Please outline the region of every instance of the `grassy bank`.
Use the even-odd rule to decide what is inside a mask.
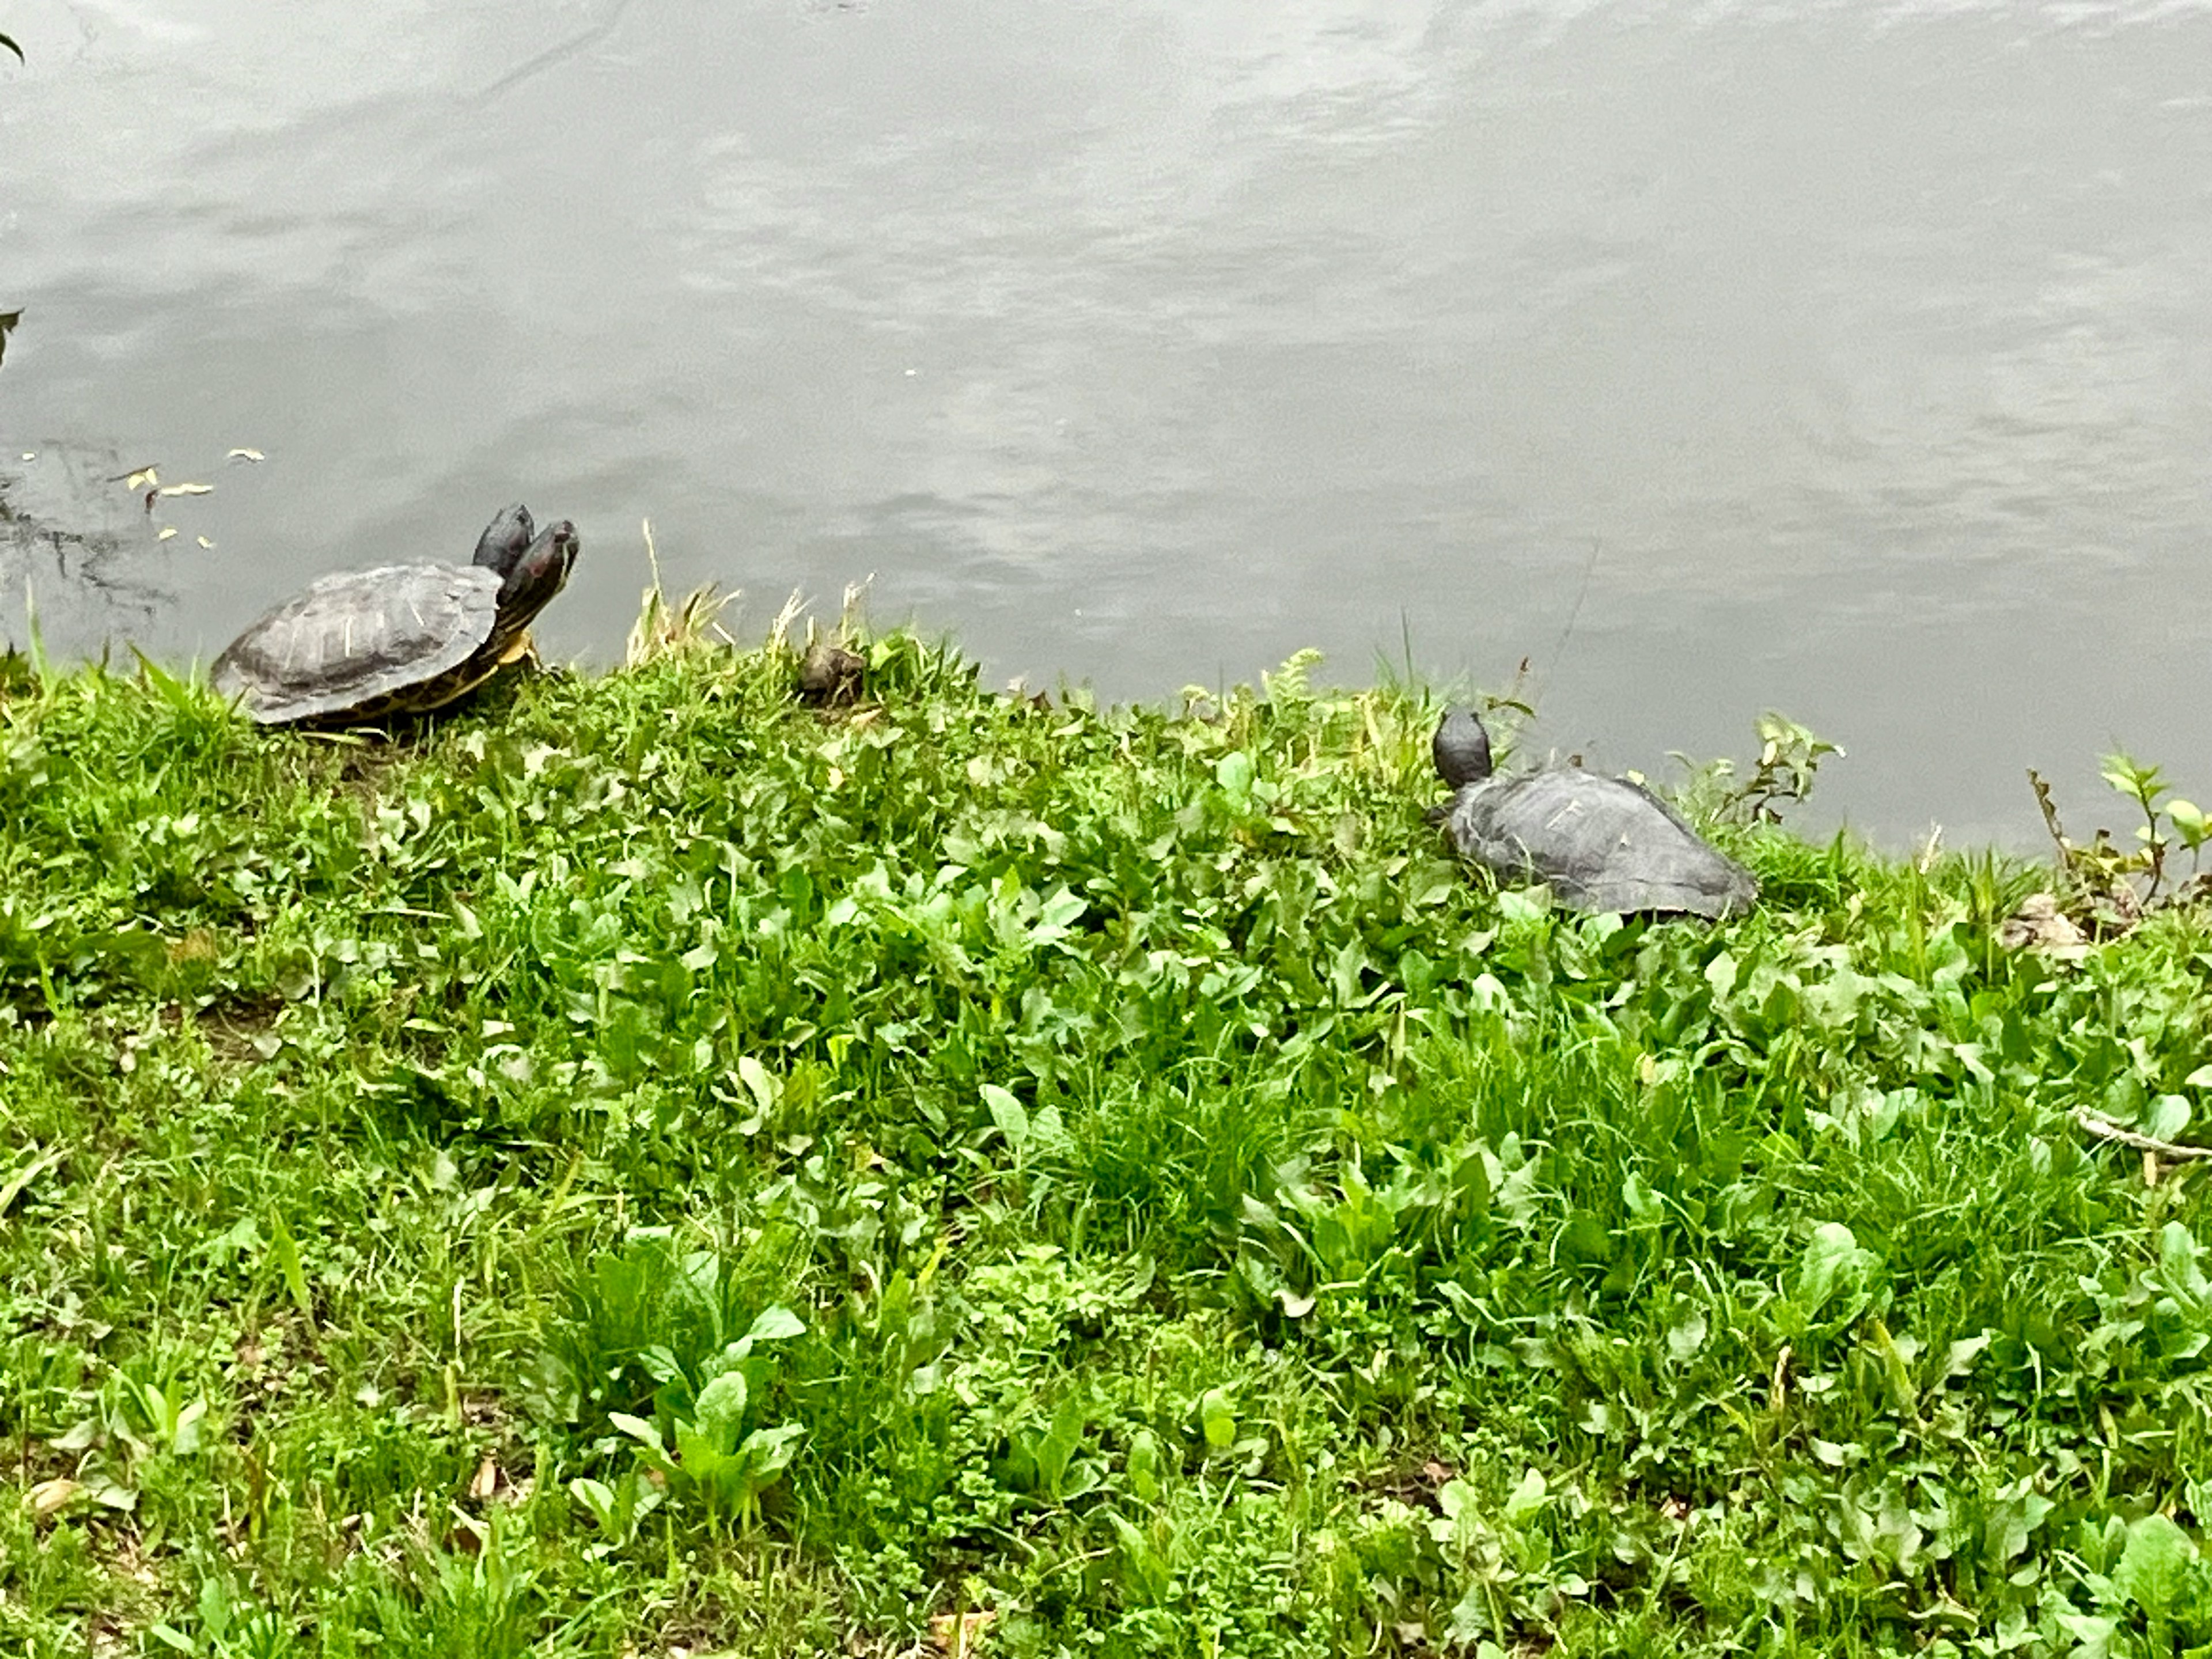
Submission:
[[[2202,930],[2176,914],[2063,965],[1999,951],[1993,931],[2033,877],[1981,859],[1916,867],[1764,830],[1718,831],[1765,884],[1759,911],[1721,930],[1565,918],[1447,862],[1421,812],[1437,796],[1418,696],[1311,692],[1297,672],[1192,716],[987,695],[960,661],[897,635],[877,641],[858,708],[801,707],[786,655],[678,653],[620,675],[525,683],[392,745],[261,734],[173,684],[14,673],[0,714],[0,1651],[218,1655],[985,1654],[2162,1653],[2212,1640],[2212,1576],[2194,1542],[2205,1500],[2212,1298],[2198,1177],[2083,1138],[2074,1107],[2176,1133],[2207,1049]]]

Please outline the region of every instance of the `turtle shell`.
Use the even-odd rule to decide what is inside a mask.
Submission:
[[[1565,766],[1519,775],[1487,777],[1460,787],[1444,820],[1458,850],[1507,880],[1541,880],[1567,905],[1593,912],[1690,914],[1716,919],[1744,913],[1756,902],[1757,883],[1749,872],[1709,844],[1669,806],[1636,784]]]
[[[1591,912],[1689,914],[1717,920],[1747,911],[1756,901],[1759,885],[1749,872],[1705,842],[1674,809],[1639,785],[1566,766],[1505,776],[1495,775],[1487,731],[1471,709],[1454,709],[1441,720],[1431,743],[1437,773],[1455,792],[1449,805],[1436,811],[1457,850],[1505,880],[1540,881],[1567,905]]]
[[[392,712],[436,708],[489,678],[519,644],[499,626],[501,574],[486,567],[417,562],[334,574],[319,579],[256,622],[228,647],[212,666],[213,684],[225,696],[242,695],[253,720],[264,725],[371,718]]]

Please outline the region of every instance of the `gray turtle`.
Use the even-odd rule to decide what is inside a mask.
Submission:
[[[1749,910],[1757,897],[1757,882],[1748,871],[1708,844],[1670,807],[1638,785],[1564,765],[1504,777],[1494,775],[1488,733],[1473,711],[1455,708],[1444,714],[1431,742],[1437,772],[1456,793],[1441,814],[1455,848],[1507,881],[1542,881],[1565,904],[1589,912],[1685,914],[1718,920]]]
[[[574,526],[564,520],[536,534],[527,508],[517,503],[497,514],[479,539],[471,565],[416,562],[325,575],[246,629],[215,661],[210,676],[218,692],[241,698],[254,720],[264,725],[357,723],[437,708],[465,694],[530,650],[528,625],[564,585],[580,546]]]

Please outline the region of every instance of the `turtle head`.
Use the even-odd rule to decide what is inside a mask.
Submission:
[[[550,526],[535,538],[506,571],[496,604],[503,626],[511,632],[526,625],[564,586],[581,544],[574,523],[564,520]]]
[[[1456,789],[1490,777],[1493,768],[1488,733],[1477,715],[1469,708],[1454,708],[1444,714],[1432,738],[1431,750],[1435,767],[1446,785]]]
[[[491,521],[479,538],[472,561],[475,566],[494,569],[504,577],[509,574],[532,545],[535,532],[532,518],[526,506],[517,502],[501,510]]]

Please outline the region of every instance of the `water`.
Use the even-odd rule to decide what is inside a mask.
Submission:
[[[1747,755],[1755,714],[1778,707],[1851,750],[1823,776],[1826,810],[1895,845],[1925,833],[2033,844],[2027,765],[2052,775],[2083,830],[2104,811],[2094,758],[2121,742],[2211,799],[2212,562],[2212,4],[1738,4],[1194,0],[1038,6],[1017,0],[593,0],[538,5],[21,0],[4,15],[29,64],[0,66],[0,310],[23,309],[0,367],[0,477],[19,519],[0,549],[0,629],[20,639],[27,577],[50,646],[82,653],[124,638],[169,661],[206,660],[260,608],[324,568],[387,556],[464,556],[491,509],[514,495],[584,527],[585,562],[538,630],[550,653],[604,661],[617,653],[647,575],[638,522],[651,515],[668,585],[738,585],[755,635],[794,586],[830,613],[845,583],[872,574],[872,615],[951,630],[996,679],[1086,680],[1113,699],[1248,679],[1309,644],[1346,681],[1393,665],[1498,688],[1531,660],[1541,744],[1666,775],[1668,750]],[[142,507],[120,479],[145,465],[215,489]]]

